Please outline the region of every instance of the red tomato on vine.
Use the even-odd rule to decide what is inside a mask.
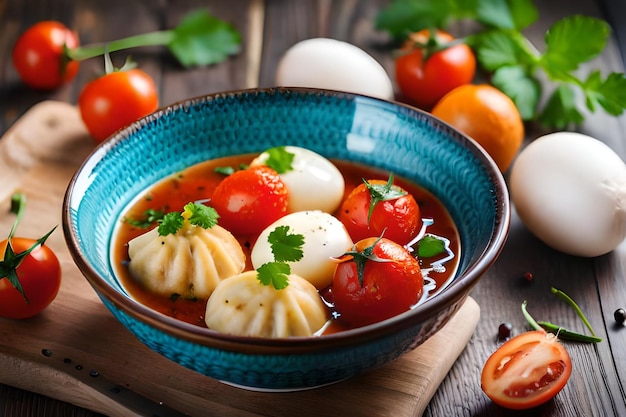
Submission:
[[[49,305],[57,296],[61,283],[61,269],[59,261],[55,253],[44,243],[54,230],[54,229],[38,240],[28,238],[14,237],[15,230],[24,210],[25,200],[22,195],[17,194],[13,200],[17,206],[17,217],[7,239],[0,243],[0,317],[16,319],[22,319],[35,316]]]
[[[42,21],[32,26],[21,35],[14,46],[12,53],[13,64],[24,83],[32,88],[45,90],[54,89],[74,79],[79,68],[79,62],[69,59],[65,51],[79,46],[78,35],[59,22],[53,21]]]
[[[104,140],[116,131],[153,112],[158,108],[158,94],[156,86],[152,77],[143,71],[136,69],[113,71],[86,84],[79,96],[78,103],[81,117],[91,136],[99,142]]]
[[[405,99],[412,104],[426,110],[430,110],[443,96],[456,87],[470,83],[474,78],[476,66],[476,58],[470,47],[463,43],[457,43],[451,35],[442,31],[437,31],[432,37],[429,30],[425,29],[411,35],[395,62],[395,75],[398,86]]]

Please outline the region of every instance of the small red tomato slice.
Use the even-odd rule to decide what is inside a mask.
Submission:
[[[384,233],[384,237],[401,244],[407,244],[417,233],[421,224],[421,216],[419,206],[413,197],[400,187],[396,185],[391,185],[391,192],[401,192],[403,195],[376,202],[370,217],[369,213],[372,202],[372,192],[365,183],[354,188],[343,202],[338,215],[339,220],[344,224],[353,241],[357,241],[371,237],[380,237]],[[379,190],[384,190],[389,182],[381,180],[371,180],[367,183]]]
[[[64,45],[71,49],[79,46],[78,35],[59,22],[53,21],[42,21],[32,26],[21,35],[14,46],[12,53],[13,64],[24,83],[32,88],[46,90],[53,89],[58,87],[74,78],[79,68],[79,61],[64,62]]]
[[[386,238],[369,238],[358,242],[355,247],[355,251],[350,253],[337,265],[333,279],[331,290],[333,303],[336,310],[340,315],[339,320],[352,326],[361,326],[381,321],[407,311],[420,299],[423,292],[423,278],[418,261],[402,246]],[[359,277],[360,262],[363,262],[362,273]]]
[[[96,79],[85,85],[79,96],[78,102],[82,120],[90,133],[96,141],[101,142],[116,131],[149,114],[156,110],[158,106],[158,95],[156,86],[152,77],[143,71],[136,69],[113,72]]]
[[[481,378],[481,388],[493,402],[509,409],[527,409],[543,404],[555,396],[565,385],[571,375],[572,367],[570,356],[563,346],[553,334],[539,330],[523,333],[510,339],[498,348],[488,359],[483,368]]]
[[[22,295],[9,281],[6,277],[0,278],[0,317],[19,319],[33,317],[47,307],[57,296],[61,282],[61,268],[58,259],[52,250],[47,245],[37,247],[29,254],[23,260],[16,269],[18,277],[27,300],[26,301]],[[37,242],[31,239],[15,237],[12,240],[13,251],[17,254],[27,250]],[[7,240],[0,242],[0,256],[4,258]]]
[[[247,235],[256,235],[288,212],[288,192],[287,188],[276,171],[266,166],[254,166],[241,171],[237,171],[222,180],[213,192],[210,204],[220,215],[219,224],[234,234]]]

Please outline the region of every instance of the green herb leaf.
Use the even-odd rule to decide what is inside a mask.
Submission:
[[[158,209],[149,209],[143,212],[143,217],[136,219],[128,218],[124,218],[124,221],[132,226],[144,229],[149,227],[163,218],[165,214],[162,210]]]
[[[485,31],[469,37],[469,43],[475,50],[477,59],[482,67],[489,71],[493,71],[505,66],[516,66],[521,65],[531,67],[535,65],[539,59],[536,54],[526,48],[527,43],[526,39],[517,32],[494,29]]]
[[[508,2],[511,12],[512,17],[514,22],[514,26],[517,30],[521,30],[529,26],[537,21],[539,16],[538,10],[534,4],[533,0],[509,0]]]
[[[423,258],[427,258],[436,256],[446,251],[446,241],[434,235],[426,234],[418,243],[418,257]]]
[[[485,25],[505,29],[515,29],[515,24],[511,10],[506,0],[480,0],[478,3],[476,18],[479,22]]]
[[[537,107],[542,90],[541,85],[538,80],[527,75],[526,71],[521,66],[508,66],[499,68],[495,71],[491,83],[502,91],[513,100],[520,113],[523,120],[532,120],[535,116]]]
[[[576,102],[574,93],[568,85],[563,84],[558,86],[543,109],[539,116],[539,122],[547,127],[554,127],[558,129],[564,129],[572,124],[579,124],[584,120],[584,116],[580,112],[576,106]]]
[[[207,206],[203,204],[195,203],[189,203],[184,207],[184,211],[187,216],[188,220],[192,225],[199,226],[205,229],[209,229],[216,225],[217,225],[219,216],[217,212],[214,208]]]
[[[617,116],[621,115],[626,107],[626,76],[622,73],[610,73],[604,82],[601,77],[600,71],[593,71],[584,83],[583,87],[586,97],[586,103],[589,110],[593,112],[597,106],[601,106],[606,112],[612,115]]]
[[[268,236],[268,241],[271,246],[273,255],[276,262],[295,262],[302,259],[303,255],[304,236],[300,234],[289,233],[290,227],[288,226],[277,226]]]
[[[388,180],[386,184],[372,184],[364,179],[363,181],[367,188],[370,194],[370,204],[368,212],[368,224],[370,220],[374,210],[377,204],[383,201],[398,199],[408,193],[399,187],[393,185],[393,173],[390,173]]]
[[[162,236],[166,236],[170,234],[176,234],[178,230],[182,227],[184,223],[184,219],[181,213],[177,212],[170,212],[165,215],[159,222],[158,230],[158,234]]]
[[[214,172],[227,176],[232,174],[235,172],[235,168],[231,166],[226,166],[224,167],[216,167],[214,170]]]
[[[289,284],[288,277],[291,271],[290,266],[283,262],[269,262],[260,266],[257,270],[257,279],[264,285],[272,285],[275,289],[280,290],[286,288]]]
[[[465,17],[472,17],[476,9],[477,0],[394,0],[384,9],[379,12],[375,19],[375,26],[377,29],[387,31],[393,38],[402,40],[411,32],[415,32],[427,28],[435,28],[446,29],[451,21]]]
[[[199,10],[185,17],[181,24],[172,30],[173,35],[168,44],[170,50],[185,67],[208,65],[220,62],[227,58],[228,56],[239,52],[241,43],[241,35],[232,25],[211,15],[206,10]]]
[[[587,16],[575,15],[558,20],[548,31],[545,36],[546,48],[540,64],[553,79],[563,79],[563,73],[568,73],[577,69],[580,64],[590,60],[602,52],[606,45],[610,32],[610,26],[603,20]]]
[[[287,151],[285,146],[280,146],[268,149],[265,151],[269,156],[265,164],[276,171],[277,173],[282,174],[293,170],[293,163],[295,156],[295,154]]]

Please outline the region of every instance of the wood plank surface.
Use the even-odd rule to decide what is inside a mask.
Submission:
[[[371,52],[392,75],[393,66],[388,39],[374,28],[372,18],[389,0],[235,0],[223,1],[165,0],[154,1],[92,0],[0,0],[0,133],[4,132],[36,102],[49,99],[75,103],[81,86],[102,66],[96,60],[85,63],[75,83],[53,92],[34,92],[21,85],[11,64],[9,49],[25,28],[39,20],[57,19],[78,30],[83,43],[113,39],[147,30],[169,27],[187,11],[200,6],[208,6],[213,13],[234,23],[244,36],[244,48],[241,54],[216,67],[188,70],[181,69],[168,54],[155,47],[132,54],[158,82],[162,105],[210,92],[273,84],[277,61],[288,47],[300,40],[315,36],[327,36],[351,42]],[[613,323],[613,310],[626,306],[626,244],[606,256],[589,259],[568,256],[552,250],[532,236],[513,212],[511,234],[501,257],[473,291],[472,296],[481,307],[481,317],[476,332],[425,410],[424,416],[507,416],[511,413],[492,404],[480,390],[479,380],[482,364],[498,345],[495,339],[499,323],[512,322],[516,334],[528,328],[519,308],[525,298],[534,316],[580,331],[585,330],[571,310],[553,297],[548,289],[555,286],[567,292],[579,303],[604,341],[596,346],[570,343],[566,345],[574,363],[573,376],[565,388],[554,400],[539,408],[514,414],[533,416],[626,416],[626,329]],[[583,74],[597,68],[604,72],[624,70],[624,56],[619,49],[618,39],[625,43],[626,23],[623,0],[535,0],[541,18],[525,32],[540,50],[546,29],[560,17],[577,13],[608,18],[613,23],[615,32],[605,53],[581,69]],[[92,415],[86,410],[58,408],[65,405],[24,392],[0,386],[0,413],[10,417],[28,415]],[[622,157],[626,158],[626,117],[608,117],[601,112],[588,117],[577,129],[604,141]],[[546,131],[537,126],[527,125],[526,144]],[[536,278],[528,283],[521,278],[528,271]],[[461,33],[469,28],[462,24],[455,28]]]

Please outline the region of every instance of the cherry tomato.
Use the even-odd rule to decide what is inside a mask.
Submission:
[[[211,206],[221,215],[218,221],[220,225],[235,234],[250,235],[258,234],[275,221],[286,214],[288,210],[288,192],[287,188],[276,171],[266,166],[254,166],[243,170],[237,171],[227,177],[218,184],[211,198]]]
[[[481,386],[486,395],[495,403],[510,409],[527,409],[543,404],[555,396],[565,385],[570,376],[572,369],[571,359],[564,347],[553,334],[538,330],[524,333],[510,339],[498,348],[488,359],[483,368],[481,378]]]
[[[401,54],[395,61],[395,73],[397,84],[404,98],[412,104],[428,111],[447,93],[458,86],[470,83],[474,78],[476,66],[475,56],[470,47],[461,43],[430,52],[428,44],[430,31],[426,29],[411,35]],[[435,37],[435,45],[445,45],[455,40],[451,35],[442,31],[437,31]]]
[[[78,101],[81,117],[89,132],[97,142],[101,142],[118,130],[155,111],[158,106],[158,93],[153,79],[144,71],[137,69],[131,69],[109,73],[86,84],[80,94]]]
[[[374,179],[363,183],[354,188],[343,202],[337,217],[342,221],[353,240],[356,241],[370,237],[380,237],[381,235],[400,244],[407,244],[417,233],[421,225],[421,216],[419,207],[413,196],[397,185],[393,185],[388,181]],[[371,206],[373,209],[370,215]]]
[[[71,49],[79,46],[78,35],[59,22],[53,21],[43,21],[32,26],[21,35],[14,46],[12,57],[13,63],[18,73],[25,84],[33,88],[47,90],[56,88],[74,79],[79,68],[79,61],[67,61],[64,52],[64,45]]]
[[[369,238],[359,241],[355,246],[355,250],[347,253],[336,267],[331,288],[331,296],[336,310],[340,315],[339,320],[353,326],[361,326],[381,321],[407,311],[421,298],[423,291],[423,278],[418,260],[411,255],[404,247],[386,238]]]
[[[52,250],[47,245],[40,245],[27,255],[17,267],[16,272],[26,298],[14,287],[6,277],[0,278],[0,316],[8,318],[21,319],[33,317],[48,306],[57,296],[61,282],[61,268],[58,259]],[[13,250],[16,254],[27,250],[37,242],[33,239],[13,237],[11,241]],[[0,244],[0,255],[3,260],[8,240],[3,240]]]

